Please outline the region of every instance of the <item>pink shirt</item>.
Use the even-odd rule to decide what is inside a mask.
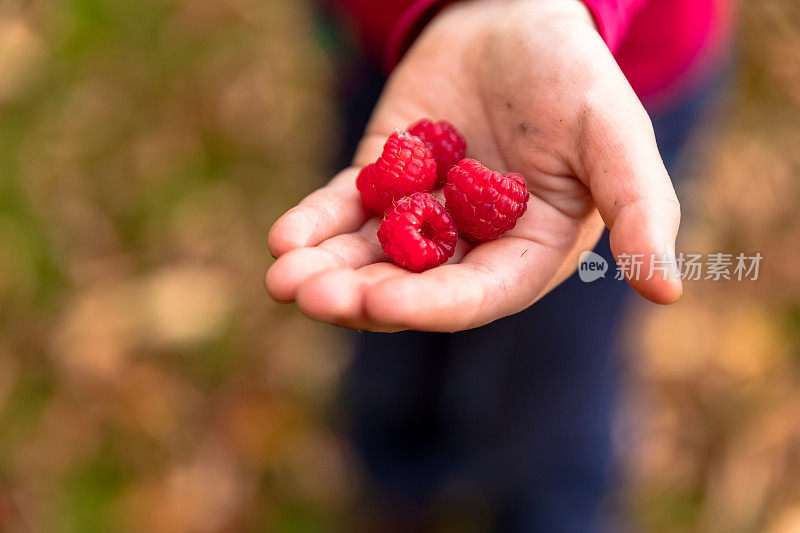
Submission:
[[[656,108],[669,103],[692,88],[722,56],[730,41],[733,18],[733,0],[582,0],[591,11],[601,35],[615,56],[621,68],[638,94],[649,107]],[[382,60],[387,69],[391,70],[419,32],[446,0],[331,0],[351,16],[369,53]]]

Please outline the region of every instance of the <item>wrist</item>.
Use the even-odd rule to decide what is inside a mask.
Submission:
[[[529,24],[536,24],[538,28],[541,23],[548,25],[563,23],[571,23],[582,24],[597,31],[597,26],[590,10],[583,0],[452,0],[445,2],[429,22],[430,26],[444,19],[459,17],[462,24],[469,20],[483,26],[497,24],[508,26],[512,24],[521,28],[527,28]]]
[[[556,25],[559,21],[585,24],[597,31],[597,25],[590,10],[583,0],[418,0],[406,12],[396,25],[390,37],[384,61],[387,70],[392,70],[417,38],[432,25],[451,24],[463,25],[466,32],[478,27],[486,27],[489,22],[525,21],[524,25],[541,20]],[[458,22],[445,22],[454,18]]]

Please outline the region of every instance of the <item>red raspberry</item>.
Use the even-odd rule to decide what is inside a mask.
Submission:
[[[453,255],[457,239],[457,229],[451,216],[435,198],[427,193],[414,193],[395,202],[387,211],[377,233],[378,238],[385,253],[393,262],[410,270],[421,271],[440,265]]]
[[[517,220],[525,213],[530,193],[523,177],[516,173],[503,174],[490,170],[473,159],[463,159],[449,171],[447,184],[444,189],[447,210],[452,214],[462,235],[478,242],[495,239],[514,227]]]
[[[436,161],[438,182],[446,183],[448,170],[466,156],[466,141],[453,125],[446,121],[433,122],[429,119],[422,119],[409,128],[409,134],[416,136],[422,140],[431,151]]]
[[[421,140],[406,133],[394,132],[384,144],[382,154],[375,163],[368,165],[361,170],[356,181],[364,205],[379,214],[383,214],[387,207],[394,201],[418,191],[423,192],[431,190],[436,182],[436,170],[435,161],[430,151]]]

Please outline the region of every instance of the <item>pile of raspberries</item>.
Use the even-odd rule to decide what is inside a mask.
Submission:
[[[525,213],[530,193],[523,177],[516,173],[503,174],[490,170],[474,159],[465,158],[466,143],[462,135],[448,122],[423,119],[408,128],[408,132],[395,132],[388,138],[378,159],[361,170],[356,181],[363,205],[383,217],[377,234],[385,255],[395,263],[410,270],[419,272],[444,264],[454,253],[458,235],[473,244],[495,239],[514,227],[518,219]],[[430,193],[438,184],[444,184],[445,206],[436,200]]]

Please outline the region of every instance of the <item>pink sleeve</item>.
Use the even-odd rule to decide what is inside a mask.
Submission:
[[[435,14],[447,4],[453,2],[446,0],[414,0],[397,21],[390,33],[383,59],[385,68],[390,71],[397,65],[405,52],[410,46],[428,22],[432,19]]]
[[[632,18],[637,9],[643,5],[648,0],[582,0],[592,14],[599,32],[610,49],[615,51],[625,33]]]

